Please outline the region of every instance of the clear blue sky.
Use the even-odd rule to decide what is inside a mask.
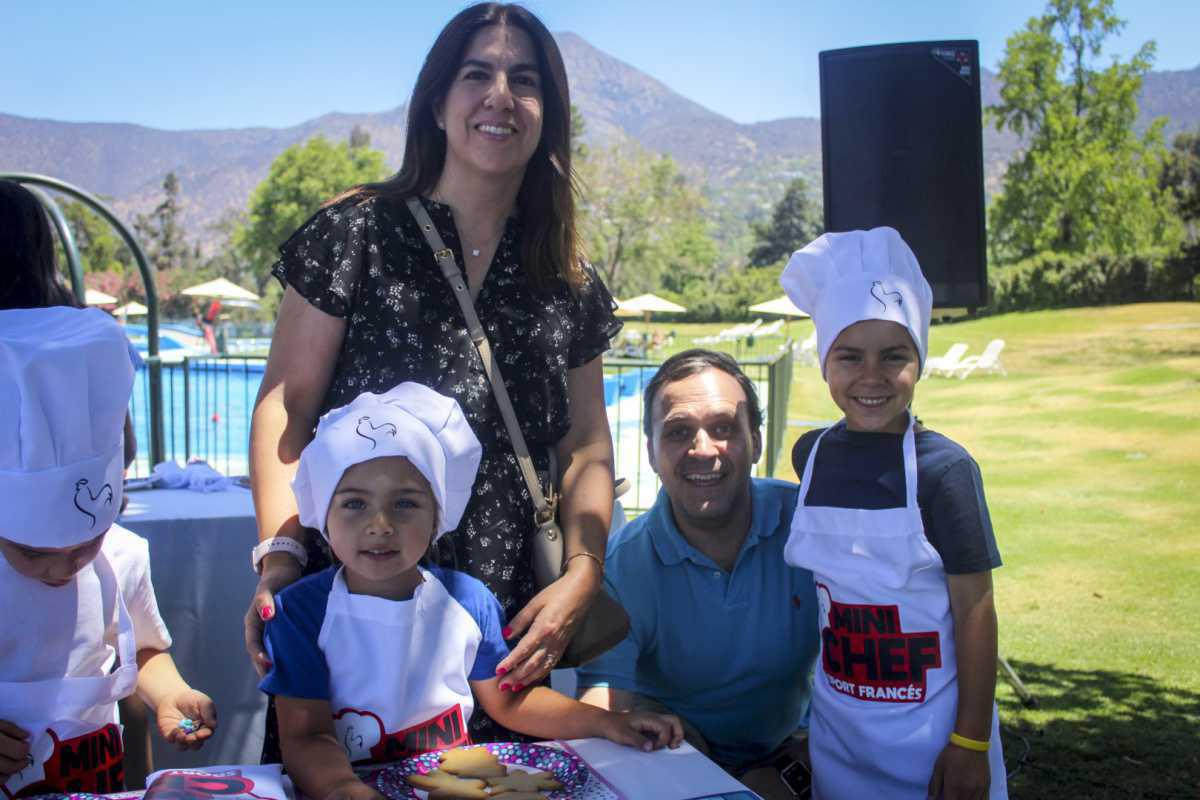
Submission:
[[[170,129],[292,125],[330,111],[381,111],[406,100],[421,60],[443,22],[468,3],[437,0],[364,0],[343,5],[309,0],[213,0],[203,3],[142,0],[29,2],[0,0],[4,44],[0,49],[0,112],[71,121],[124,121]],[[818,113],[817,53],[824,49],[888,42],[946,38],[978,38],[984,66],[995,67],[1002,55],[1006,37],[1045,7],[1040,0],[528,0],[552,31],[572,31],[708,108],[742,122]],[[1195,0],[1116,0],[1117,13],[1130,22],[1112,50],[1125,57],[1149,38],[1158,42],[1157,69],[1189,69],[1200,64],[1200,3]]]

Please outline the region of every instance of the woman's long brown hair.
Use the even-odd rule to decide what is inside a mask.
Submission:
[[[405,150],[400,171],[389,180],[357,186],[331,202],[354,196],[394,195],[403,198],[431,193],[440,178],[446,155],[446,134],[436,126],[435,107],[447,94],[473,35],[490,25],[512,25],[528,33],[537,53],[543,96],[544,113],[541,139],[526,168],[516,201],[522,217],[523,234],[520,249],[521,260],[533,287],[546,290],[559,278],[575,291],[587,280],[581,264],[581,250],[575,226],[575,183],[571,165],[569,88],[563,59],[552,35],[537,17],[518,4],[480,3],[461,11],[442,30],[425,59],[409,102]]]

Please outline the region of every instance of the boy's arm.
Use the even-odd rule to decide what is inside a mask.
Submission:
[[[997,663],[997,619],[994,605],[991,571],[947,576],[954,627],[958,702],[953,731],[962,737],[988,743],[991,734]],[[935,764],[929,788],[931,798],[940,796],[949,799],[986,797],[990,779],[987,753],[947,744]]]
[[[681,722],[675,717],[640,712],[618,713],[580,702],[543,686],[536,686],[520,692],[500,692],[498,679],[470,681],[473,692],[482,708],[502,726],[542,739],[568,739],[592,737],[604,737],[620,744],[647,750],[663,746],[676,747],[683,739]]]
[[[169,653],[152,648],[145,648],[137,652],[138,672],[137,693],[147,705],[155,711],[159,730],[164,739],[182,749],[199,749],[217,728],[217,717],[214,703],[207,695],[190,687],[181,676]],[[185,717],[198,725],[193,731],[179,725]]]
[[[302,793],[315,800],[382,800],[382,796],[362,782],[354,772],[346,752],[338,742],[333,724],[331,707],[328,701],[286,697],[276,695],[276,708],[281,751],[285,768]]]

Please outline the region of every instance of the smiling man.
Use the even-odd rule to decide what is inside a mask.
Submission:
[[[750,477],[762,451],[762,412],[752,383],[728,354],[691,349],[667,359],[646,388],[644,416],[649,460],[663,484],[654,507],[612,536],[607,550],[606,589],[626,607],[631,619],[631,632],[620,645],[578,671],[582,700],[616,710],[666,708],[684,719],[689,741],[762,794],[763,771],[768,786],[787,791],[779,772],[795,773],[793,734],[805,724],[817,649],[817,607],[811,572],[786,566],[782,553],[797,498],[797,486],[782,481]],[[792,796],[773,791],[763,796]]]

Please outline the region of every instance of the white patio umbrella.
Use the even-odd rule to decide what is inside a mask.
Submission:
[[[258,295],[223,278],[219,278],[214,280],[184,289],[181,293],[190,296],[215,298],[221,300],[245,300],[256,301],[260,299]]]
[[[749,310],[755,312],[783,316],[806,318],[810,316],[796,307],[786,295],[774,299],[749,306]]]
[[[618,316],[636,316],[641,314],[648,323],[650,316],[653,312],[665,313],[677,313],[686,312],[686,308],[656,295],[647,293],[625,301],[617,300],[618,308],[616,312]]]
[[[132,301],[117,308],[112,311],[113,315],[125,317],[132,316],[144,316],[148,314],[148,308],[144,305],[136,301]]]
[[[109,305],[118,303],[118,298],[96,290],[88,288],[85,293],[85,304],[89,306]]]
[[[753,312],[787,317],[786,327],[788,336],[790,337],[791,318],[809,318],[810,315],[796,307],[787,296],[783,295],[777,298],[752,305],[747,308]]]

